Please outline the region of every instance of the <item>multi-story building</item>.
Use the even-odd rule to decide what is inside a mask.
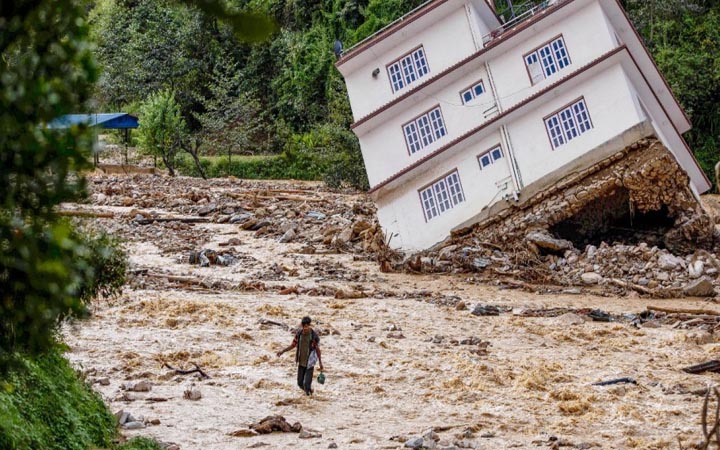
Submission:
[[[503,24],[485,0],[431,0],[349,50],[336,63],[346,82],[354,119],[352,130],[358,135],[379,220],[394,247],[412,251],[427,248],[448,236],[453,228],[472,220],[482,211],[499,202],[512,203],[563,178],[567,174],[606,158],[645,136],[654,135],[665,145],[689,176],[691,188],[696,197],[711,186],[681,135],[692,126],[617,0],[560,0],[544,2]]]

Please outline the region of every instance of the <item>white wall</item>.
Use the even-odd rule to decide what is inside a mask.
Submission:
[[[433,160],[425,172],[419,174],[393,191],[384,193],[376,200],[379,221],[387,236],[394,233],[391,243],[392,247],[408,250],[418,250],[429,247],[448,236],[451,229],[459,223],[470,219],[485,207],[502,198],[503,194],[512,190],[507,155],[503,148],[504,157],[492,165],[481,170],[476,156],[500,144],[500,133],[496,131],[463,149],[454,149]],[[434,181],[457,168],[466,201],[428,221],[425,219],[418,191]],[[506,181],[508,185],[507,191],[497,187],[496,183]]]
[[[418,33],[402,36],[403,31],[399,32],[403,39],[401,43],[387,51],[374,54],[375,57],[362,67],[345,75],[345,80],[355,121],[362,118],[418,84],[441,72],[476,51],[464,5],[453,10],[445,17]],[[419,81],[393,94],[386,66],[421,45],[424,47],[429,69],[429,73]],[[372,73],[377,67],[380,73],[374,78]],[[366,52],[373,52],[374,46]]]
[[[485,70],[483,65],[478,64],[467,75],[448,85],[439,92],[418,95],[414,99],[414,103],[398,114],[387,118],[382,124],[364,134],[358,135],[370,183],[373,186],[391,176],[459,136],[486,121],[483,111],[494,104],[493,98]],[[402,127],[408,122],[436,105],[440,105],[448,134],[430,145],[411,155],[409,154]],[[466,105],[462,104],[460,92],[480,80],[484,81],[485,93]]]
[[[463,149],[453,148],[433,159],[424,172],[413,176],[391,191],[379,190],[377,200],[379,221],[386,233],[397,233],[390,244],[394,247],[412,251],[426,248],[446,238],[455,226],[473,218],[485,208],[501,200],[504,193],[512,193],[508,155],[505,147],[503,161],[481,171],[476,156],[500,142],[499,124],[494,131],[486,131],[487,137]],[[644,120],[635,105],[636,93],[619,63],[586,81],[549,100],[540,106],[507,124],[519,168],[525,185],[532,183],[545,175],[578,158]],[[544,124],[544,117],[582,96],[584,97],[594,128],[553,151]],[[417,190],[454,169],[458,169],[466,201],[426,223]],[[502,190],[495,184],[508,179],[508,190]]]
[[[575,13],[562,19],[561,23],[543,30],[538,29],[531,39],[519,40],[517,46],[489,62],[502,108],[505,110],[590,62],[614,48],[616,44],[604,18],[604,12],[596,1]],[[532,86],[524,61],[524,55],[562,34],[571,63],[571,65]]]
[[[508,125],[508,131],[510,135],[523,182],[526,186],[552,171],[579,157],[603,143],[620,134],[625,130],[643,121],[635,106],[635,95],[624,74],[622,66],[618,64],[609,68],[570,90],[549,100],[541,106]],[[594,128],[553,150],[543,119],[582,96],[584,98]]]
[[[401,110],[393,115],[389,112],[357,130],[371,187],[381,182],[442,146],[489,120],[484,111],[493,106],[495,102],[483,61],[479,59],[470,62],[459,70],[469,71],[467,75],[443,85],[429,86],[422,92],[405,101]],[[604,19],[603,12],[598,3],[593,2],[561,22],[562,26],[540,31],[508,52],[504,52],[488,62],[503,110],[507,110],[560,78],[585,65],[615,47],[615,41]],[[532,86],[525,67],[523,55],[559,34],[561,29],[571,60],[571,65],[553,76]],[[437,105],[441,107],[448,134],[431,145],[412,155],[408,153],[402,126],[414,118]],[[470,104],[464,106],[458,93],[482,78],[486,92]]]

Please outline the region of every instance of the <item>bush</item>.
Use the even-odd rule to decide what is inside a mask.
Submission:
[[[84,238],[84,244],[90,250],[85,262],[93,269],[93,277],[80,288],[80,298],[86,303],[98,296],[109,297],[120,294],[126,279],[126,274],[128,267],[128,254],[123,250],[119,239],[102,231],[98,233],[92,232]]]
[[[368,189],[368,182],[358,141],[352,132],[337,125],[325,124],[314,128],[307,133],[295,135],[290,138],[283,154],[260,157],[233,157],[232,161],[227,158],[201,158],[201,164],[208,177],[234,176],[245,179],[280,179],[323,180],[331,187],[335,188],[348,185],[358,189]],[[191,176],[200,176],[191,159],[186,157],[179,160],[178,169],[180,173]]]

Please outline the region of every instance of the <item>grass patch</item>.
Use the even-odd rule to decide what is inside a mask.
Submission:
[[[84,450],[95,448],[134,450],[153,450],[161,448],[155,442],[147,439],[133,440],[120,447],[114,446],[113,441],[117,436],[116,421],[98,394],[81,381],[57,348],[42,356],[31,357],[15,354],[13,368],[7,373],[0,375],[0,449]]]

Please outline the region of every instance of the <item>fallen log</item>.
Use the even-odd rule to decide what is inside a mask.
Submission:
[[[634,290],[642,294],[653,296],[657,295],[656,291],[630,282],[618,279],[612,278],[614,279],[610,279],[610,282],[615,285],[622,288]]]
[[[713,372],[720,372],[720,360],[710,360],[710,361],[683,368],[682,369],[684,372],[692,374],[697,374],[708,371]]]
[[[678,309],[659,307],[649,305],[646,310],[652,311],[661,312],[669,314],[682,314],[699,315],[720,316],[720,312],[711,310],[701,309],[683,309],[685,308]]]
[[[86,210],[59,210],[58,215],[65,217],[70,217],[93,218],[113,218],[115,217],[114,213],[110,212],[106,212]]]
[[[290,328],[289,326],[283,323],[267,319],[262,319],[258,322],[262,325],[271,325],[278,326],[287,330],[291,329]]]
[[[163,366],[173,371],[177,374],[186,375],[194,373],[200,373],[201,377],[206,379],[211,377],[205,373],[195,362],[191,362],[196,368],[188,370],[178,369],[173,367],[168,363],[163,361]]]
[[[142,217],[144,218],[134,218],[133,220],[137,223],[141,225],[147,225],[156,222],[160,223],[165,222],[177,222],[189,224],[200,223],[206,223],[210,222],[210,219],[206,217],[152,217],[148,218]]]

